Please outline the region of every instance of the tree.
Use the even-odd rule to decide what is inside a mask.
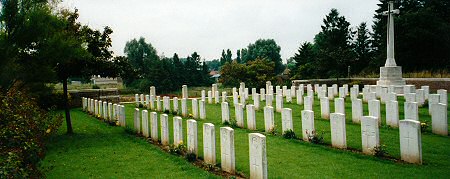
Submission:
[[[230,62],[232,63],[226,63],[222,66],[221,73],[221,77],[219,80],[219,82],[226,86],[238,86],[240,82],[242,82],[246,81],[245,78],[246,80],[247,69],[245,64],[241,64],[234,62]]]
[[[281,57],[280,52],[281,48],[276,43],[273,39],[259,39],[253,44],[249,44],[247,48],[242,50],[241,53],[242,62],[245,63],[254,60],[258,58],[262,59],[266,59],[275,63],[275,68],[273,74],[275,75],[280,73],[283,72],[284,68]]]
[[[67,80],[71,77],[87,77],[94,73],[99,72],[103,75],[115,76],[114,65],[108,61],[111,57],[111,53],[108,49],[111,45],[111,40],[109,36],[113,31],[107,26],[103,32],[91,29],[87,26],[84,26],[77,22],[78,12],[76,9],[72,12],[64,9],[57,11],[46,1],[2,1],[2,8],[2,14],[0,14],[0,19],[2,23],[1,29],[2,49],[6,50],[5,66],[11,68],[6,70],[7,75],[2,75],[1,85],[7,90],[13,84],[18,84],[15,82],[21,82],[21,88],[26,88],[30,90],[33,97],[39,98],[41,105],[46,104],[47,99],[51,93],[51,89],[45,85],[48,83],[63,82],[65,110],[68,133],[72,133],[70,114],[67,96]]]
[[[397,65],[402,66],[404,72],[427,70],[437,71],[442,70],[448,70],[450,67],[448,61],[450,61],[450,37],[450,18],[448,14],[450,8],[450,4],[446,1],[428,0],[412,0],[410,1],[395,1],[394,6],[400,10],[400,14],[394,16],[395,26],[395,58]],[[378,66],[384,65],[386,58],[386,31],[387,17],[378,14],[387,10],[387,2],[381,1],[374,17],[373,34],[373,40],[374,52],[376,59],[375,61]]]
[[[346,20],[344,16],[340,16],[338,11],[336,9],[332,9],[330,13],[325,17],[323,21],[325,23],[321,27],[322,31],[317,34],[314,39],[315,49],[316,47],[317,57],[316,61],[317,69],[316,74],[321,78],[335,77],[339,77],[343,76],[347,74],[347,68],[354,60],[354,53],[351,44],[353,33],[349,27],[350,23]]]
[[[241,51],[238,49],[236,53],[237,55],[236,61],[237,63],[241,63]]]
[[[369,35],[370,35],[365,23],[364,22],[359,25],[357,30],[357,34],[354,46],[356,57],[354,65],[352,65],[352,72],[353,74],[357,74],[367,67],[372,60],[372,56],[373,56],[371,48],[370,39]]]
[[[132,66],[141,74],[147,73],[152,68],[152,64],[156,66],[155,61],[159,60],[156,49],[149,43],[147,43],[143,37],[140,37],[139,40],[135,39],[133,39],[125,44],[124,52],[125,54],[128,58]]]
[[[316,76],[316,72],[315,72],[313,67],[315,62],[316,62],[316,55],[314,51],[314,45],[308,42],[303,42],[305,43],[302,43],[298,50],[298,52],[294,55],[293,59],[295,62],[295,66],[293,72],[293,78],[296,79],[306,79],[313,78]]]

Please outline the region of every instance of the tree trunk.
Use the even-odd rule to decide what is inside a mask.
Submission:
[[[73,132],[71,120],[70,116],[70,112],[68,98],[68,86],[67,79],[66,77],[63,81],[64,100],[65,106],[65,112],[67,128],[67,134],[72,134]]]

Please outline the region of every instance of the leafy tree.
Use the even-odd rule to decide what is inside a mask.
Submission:
[[[314,51],[314,45],[308,42],[303,42],[305,43],[302,43],[298,50],[298,52],[294,55],[293,59],[295,62],[295,66],[293,72],[293,78],[296,79],[305,79],[314,78],[316,74],[315,73],[313,66],[316,61],[316,55]]]
[[[241,63],[241,51],[238,49],[236,53],[237,55],[236,61],[237,63]]]
[[[156,49],[149,43],[147,43],[143,37],[140,37],[139,40],[135,39],[133,39],[127,42],[125,46],[124,51],[125,54],[128,58],[132,66],[141,74],[143,74],[147,72],[152,69],[152,65],[158,65],[154,62],[158,60],[159,60]]]
[[[314,37],[314,42],[317,54],[317,63],[316,61],[317,69],[316,74],[321,78],[336,77],[340,77],[347,73],[347,68],[354,60],[354,55],[353,50],[351,44],[353,33],[349,27],[350,23],[346,20],[344,16],[340,16],[338,11],[336,9],[332,9],[330,13],[325,17],[323,21],[325,23],[321,27],[322,31]]]
[[[214,70],[216,71],[220,69],[218,68],[222,65],[220,65],[220,61],[217,59],[213,59],[215,60],[207,61],[206,62],[207,67],[208,65],[208,70],[212,71]]]
[[[241,64],[234,62],[230,63],[226,63],[222,66],[221,73],[221,78],[219,78],[219,82],[226,86],[238,86],[240,82],[242,82],[246,81],[245,78],[246,80],[247,69],[245,64]]]
[[[395,59],[398,65],[403,67],[403,71],[438,70],[448,70],[450,67],[448,61],[450,61],[450,37],[450,17],[448,14],[450,8],[450,4],[446,1],[430,0],[411,0],[409,1],[395,1],[394,6],[400,10],[400,14],[394,16],[395,26]],[[373,38],[374,52],[376,57],[376,61],[379,66],[384,65],[386,58],[386,35],[387,17],[378,14],[387,10],[388,3],[384,1],[380,1],[379,6],[374,17],[373,33]]]
[[[354,65],[351,65],[353,74],[356,74],[360,72],[365,68],[366,68],[368,64],[372,61],[372,57],[373,55],[371,47],[369,32],[365,23],[364,22],[359,25],[357,30],[357,34],[354,46],[356,57]]]
[[[275,68],[273,74],[275,75],[280,73],[283,72],[284,68],[281,57],[280,52],[281,48],[276,43],[273,39],[259,39],[253,44],[249,44],[247,48],[242,50],[241,53],[242,62],[245,63],[254,60],[258,58],[262,59],[266,59],[275,63]]]
[[[257,59],[248,62],[247,65],[247,77],[244,81],[245,83],[257,88],[261,88],[265,87],[266,81],[272,81],[275,77],[270,73],[274,71],[275,66],[275,62],[266,60],[267,59],[261,59],[257,58]]]

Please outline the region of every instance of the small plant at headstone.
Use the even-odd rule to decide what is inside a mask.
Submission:
[[[373,152],[374,152],[374,156],[379,157],[383,157],[387,156],[388,153],[386,149],[386,145],[382,144],[380,146],[374,147]]]
[[[319,134],[315,131],[317,130],[314,130],[310,133],[307,132],[309,131],[306,132],[308,137],[308,141],[315,144],[322,144],[323,142],[323,137],[324,133],[323,131]]]
[[[188,117],[188,119],[194,119],[193,114],[189,114]]]
[[[190,152],[187,152],[185,156],[186,160],[190,161],[188,162],[192,162],[196,161],[197,157],[194,152],[188,151]]]
[[[169,153],[173,154],[182,155],[186,153],[186,146],[184,144],[180,143],[180,144],[176,146],[174,145],[170,145],[169,148]]]
[[[145,106],[143,104],[138,104],[140,105],[137,107],[142,108]]]
[[[172,115],[177,116],[178,114],[178,112],[176,111],[172,111]]]
[[[422,134],[423,132],[427,132],[425,131],[427,130],[429,126],[428,122],[421,122],[421,130]]]
[[[162,113],[169,114],[170,114],[170,111],[168,110],[166,110]]]
[[[239,128],[238,124],[237,126],[237,121],[235,119],[231,119],[230,121],[230,125],[229,123],[230,127],[235,128]]]
[[[224,120],[223,125],[229,126],[230,124],[230,122],[229,121],[225,121]]]
[[[293,130],[289,129],[289,130],[284,131],[283,137],[287,139],[296,139],[296,136]]]
[[[92,89],[99,89],[101,88],[97,85],[95,83],[92,87]]]
[[[269,133],[269,134],[274,136],[278,135],[278,132],[276,128],[276,124],[275,126],[269,129],[270,130],[266,132]]]
[[[136,130],[133,128],[127,126],[125,129],[125,131],[127,134],[134,135],[136,134]]]
[[[214,171],[215,170],[215,166],[214,165],[205,163],[204,165],[204,169],[208,171]]]

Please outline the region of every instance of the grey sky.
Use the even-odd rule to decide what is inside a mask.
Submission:
[[[283,60],[294,55],[300,44],[305,41],[312,41],[314,37],[320,30],[324,16],[329,13],[331,8],[335,8],[350,21],[352,28],[362,22],[367,22],[371,27],[374,11],[377,7],[378,0],[248,0],[139,0],[64,0],[63,6],[71,8],[78,8],[80,15],[79,21],[97,29],[101,29],[105,26],[109,26],[115,31],[112,35],[113,45],[112,49],[116,55],[123,55],[123,51],[126,41],[142,36],[155,47],[159,55],[163,54],[170,57],[176,52],[181,57],[185,57],[195,51],[207,60],[220,58],[222,49],[231,49],[234,57],[237,49],[245,48],[249,44],[260,38],[273,38],[281,48],[281,53]]]

